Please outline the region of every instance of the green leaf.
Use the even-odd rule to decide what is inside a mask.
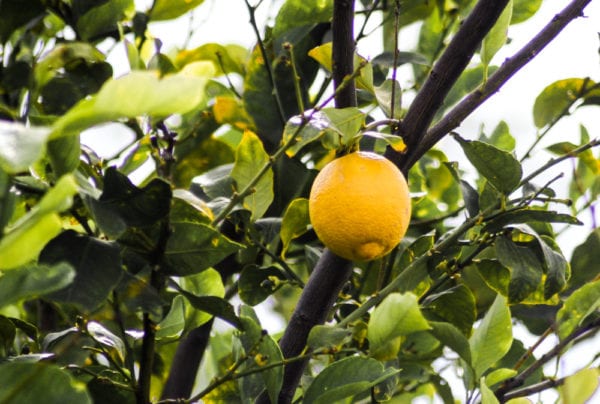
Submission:
[[[241,45],[232,44],[226,45],[215,43],[205,43],[196,48],[189,50],[183,50],[176,55],[175,64],[180,68],[192,62],[199,61],[212,61],[221,73],[238,73],[242,75],[245,73],[245,65],[249,50]]]
[[[598,388],[600,372],[597,368],[586,368],[588,369],[583,369],[566,378],[564,382],[558,389],[562,403],[567,404],[583,404],[589,401],[592,396]]]
[[[584,94],[586,89],[594,85],[593,81],[586,79],[572,78],[557,81],[547,86],[537,97],[534,104],[533,112],[534,122],[537,128],[541,128],[551,123],[564,114],[569,114],[568,110],[571,105]]]
[[[414,294],[410,293],[401,294],[399,293],[392,293],[385,298],[374,310],[369,320],[367,337],[369,340],[371,352],[376,355],[379,349],[383,349],[388,342],[398,337],[419,331],[427,330],[431,328],[421,312],[417,298]]]
[[[43,15],[45,12],[45,4],[39,0],[32,0],[27,2],[27,7],[19,0],[5,0],[0,3],[0,43],[5,43],[16,29],[37,17]]]
[[[278,345],[270,335],[264,333],[260,323],[253,309],[247,306],[242,306],[240,310],[240,320],[242,321],[244,332],[239,336],[246,354],[253,354],[254,364],[259,368],[275,363],[280,363],[284,360],[283,355]],[[262,379],[272,404],[278,401],[280,391],[283,384],[283,379],[284,371],[283,366],[276,366],[259,373]],[[252,364],[249,368],[255,368]],[[258,392],[262,391],[262,387]]]
[[[179,282],[183,289],[197,296],[214,296],[220,298],[225,298],[225,290],[222,278],[218,271],[212,268],[210,268],[194,275],[190,275],[180,278]],[[209,321],[213,316],[207,312],[197,310],[192,306],[185,304],[185,324],[186,332],[198,327]]]
[[[310,32],[310,31],[317,23],[330,21],[333,10],[333,0],[287,0],[282,5],[275,19],[275,23],[273,29],[273,35],[277,38],[279,43],[288,42],[293,44]]]
[[[516,370],[508,368],[499,368],[490,372],[485,378],[485,384],[490,387],[517,375],[518,373]]]
[[[125,345],[122,339],[113,333],[101,324],[95,321],[91,321],[86,324],[87,331],[94,340],[98,343],[116,352],[123,363],[126,354],[126,350]]]
[[[600,262],[600,229],[594,229],[588,236],[583,243],[574,248],[571,258],[571,277],[569,280],[568,290],[573,291],[596,278],[600,272],[600,265],[596,264]]]
[[[50,139],[47,144],[47,155],[53,170],[56,176],[59,176],[73,172],[80,165],[81,146],[79,137],[75,136],[69,137],[62,137]]]
[[[473,323],[475,322],[477,313],[475,297],[468,287],[462,284],[459,284],[440,293],[430,296],[424,303],[424,308],[436,318],[451,323],[467,337],[471,335]]]
[[[480,380],[481,403],[482,404],[499,404],[499,402],[492,390],[490,389],[486,383],[486,378],[482,377]]]
[[[75,272],[71,266],[65,263],[60,263],[53,266],[28,266],[4,272],[0,278],[0,307],[17,302],[21,300],[34,298],[64,288],[72,282],[75,276]]]
[[[305,198],[297,198],[290,203],[284,214],[282,221],[280,233],[281,241],[283,245],[281,256],[284,257],[286,252],[290,246],[292,240],[300,236],[308,231],[308,226],[310,223],[308,212],[308,200]]]
[[[14,174],[25,171],[43,156],[45,149],[46,140],[49,134],[49,129],[45,128],[38,128],[26,127],[19,123],[0,121],[0,168],[8,173]]]
[[[527,247],[521,247],[514,243],[511,239],[502,236],[496,239],[495,244],[497,257],[502,265],[510,270],[511,276],[508,288],[508,297],[510,303],[518,303],[526,298],[537,289],[542,280],[543,267],[533,251]]]
[[[477,66],[477,67],[464,70],[460,77],[453,86],[444,101],[444,108],[448,108],[455,104],[465,96],[473,91],[485,81],[486,73],[486,69],[481,65]],[[497,66],[489,66],[487,69],[487,75],[491,74],[497,70]],[[439,36],[434,39],[436,47],[439,42]]]
[[[220,318],[229,323],[238,329],[242,329],[242,324],[236,314],[232,305],[225,299],[215,296],[197,296],[178,287],[178,290],[189,302],[194,308]]]
[[[336,131],[340,136],[344,145],[348,144],[357,134],[364,124],[365,120],[365,114],[360,109],[353,107],[346,108],[325,108],[321,111],[328,119],[330,124],[330,128]]]
[[[69,286],[51,294],[51,298],[55,300],[77,304],[87,312],[91,312],[103,304],[122,278],[122,264],[119,247],[115,244],[77,233],[72,230],[67,230],[49,242],[41,253],[39,259],[40,263],[55,265],[61,262],[67,262],[76,270],[75,278]]]
[[[495,54],[503,47],[507,40],[508,34],[508,28],[511,20],[513,9],[513,1],[509,0],[505,8],[490,31],[489,31],[482,43],[481,57],[483,65],[488,66]]]
[[[134,0],[113,0],[104,2],[97,6],[92,8],[83,15],[77,19],[77,29],[80,36],[86,41],[88,41],[104,34],[108,34],[119,29],[117,24],[124,20],[134,18],[135,10]]]
[[[511,314],[505,298],[498,294],[496,298],[488,310],[480,324],[475,330],[469,341],[471,351],[472,363],[477,379],[496,362],[504,356],[509,350],[513,341],[512,331]]]
[[[165,271],[171,275],[184,276],[198,273],[212,266],[220,261],[227,256],[239,250],[243,246],[228,239],[211,226],[199,223],[175,222],[171,224],[171,234],[167,242],[165,252],[165,261],[168,266]]]
[[[247,187],[269,162],[269,156],[264,149],[261,140],[253,133],[249,131],[245,131],[242,139],[236,151],[235,162],[231,172],[231,176],[236,184],[237,191],[240,192]],[[258,182],[253,185],[253,192],[244,198],[243,206],[251,212],[251,220],[255,221],[263,216],[266,211],[273,200],[274,195],[273,190],[273,170],[269,167],[262,175]]]
[[[515,138],[511,135],[509,125],[502,119],[494,129],[488,140],[490,144],[500,149],[508,152],[512,152],[515,148]]]
[[[316,325],[311,330],[307,339],[307,344],[311,349],[322,348],[333,348],[342,345],[346,339],[350,336],[350,331],[348,330],[326,325]]]
[[[95,125],[125,117],[137,117],[143,115],[149,115],[156,118],[164,118],[175,113],[185,113],[199,107],[205,100],[204,88],[209,78],[213,76],[215,70],[211,62],[196,62],[184,67],[183,71],[160,78],[155,72],[147,71],[135,71],[116,79],[107,81],[96,95],[81,101],[53,124],[51,138],[76,135],[81,131]]]
[[[565,300],[563,305],[556,315],[556,321],[558,325],[558,335],[561,340],[565,338],[577,328],[587,316],[594,312],[600,305],[600,281],[595,281],[585,284],[576,290]]]
[[[484,232],[496,232],[509,225],[515,224],[541,222],[544,223],[563,223],[573,225],[580,225],[584,224],[574,216],[567,214],[554,211],[535,209],[537,208],[526,208],[524,209],[514,210],[503,213],[498,216],[484,226]]]
[[[375,359],[356,356],[350,356],[332,363],[320,372],[306,389],[303,402],[307,404],[320,404],[336,402],[347,402],[345,399],[352,397],[367,390],[382,381],[396,374],[398,370],[392,369],[384,369],[383,364]]]
[[[398,118],[402,116],[402,106],[401,101],[402,91],[399,82],[387,78],[381,85],[374,88],[377,101],[378,104],[384,113],[386,117],[390,118],[391,117]],[[393,103],[393,112],[392,109],[392,87],[394,96]]]
[[[429,321],[429,323],[432,328],[430,331],[432,335],[436,338],[443,344],[455,351],[467,364],[471,365],[471,353],[468,339],[457,327],[450,323],[433,321]]]
[[[73,195],[77,194],[77,186],[73,176],[67,175],[60,178],[53,188],[49,190],[34,208],[12,225],[11,229],[0,240],[0,270],[15,268],[25,264],[36,258],[47,242],[57,235],[62,230],[62,222],[58,214],[70,207]]]
[[[150,20],[155,21],[174,19],[185,14],[189,11],[197,7],[202,4],[205,0],[155,0],[151,9],[148,13]]]
[[[455,137],[467,157],[480,174],[488,180],[496,189],[505,194],[509,194],[516,188],[520,181],[522,176],[522,167],[516,158],[511,154],[486,143],[478,141],[468,141],[455,134]]]
[[[263,268],[255,265],[247,265],[242,271],[238,280],[238,292],[243,302],[251,306],[254,306],[264,301],[269,296],[275,292],[281,280],[286,279],[281,270],[274,267],[267,267]]]
[[[167,314],[156,327],[156,339],[160,340],[164,339],[168,340],[180,337],[185,327],[185,300],[183,296],[178,295],[173,298],[169,312]]]
[[[496,260],[490,259],[483,259],[478,262],[475,265],[482,276],[487,285],[496,292],[508,298],[508,292],[511,274],[509,269]]]
[[[57,366],[42,362],[32,363],[11,362],[0,364],[0,402],[8,402],[16,404],[27,404],[39,401],[42,396],[45,404],[62,404],[68,402],[82,404],[92,404],[92,401],[82,383],[77,381],[66,371],[61,369]]]
[[[519,23],[525,21],[537,13],[542,3],[542,0],[514,0],[512,17],[511,21],[511,25]]]

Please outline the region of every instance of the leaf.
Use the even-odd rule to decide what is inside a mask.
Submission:
[[[189,275],[179,279],[179,282],[182,288],[196,296],[214,296],[220,298],[225,298],[225,289],[222,278],[218,271],[212,268],[210,268],[194,275]],[[189,331],[202,325],[209,321],[213,316],[209,313],[197,310],[192,306],[185,304],[185,330]]]
[[[342,400],[356,395],[365,391],[398,372],[394,369],[384,369],[383,364],[371,358],[367,358],[356,356],[350,356],[332,363],[320,372],[306,389],[303,402],[307,404],[320,404],[338,402],[347,402]]]
[[[244,76],[245,70],[245,65],[249,50],[241,45],[234,44],[224,45],[216,43],[205,43],[196,48],[188,50],[183,50],[178,53],[175,59],[175,63],[178,67],[182,67],[192,62],[199,61],[211,61],[218,69],[219,73],[238,73]]]
[[[53,293],[49,296],[54,300],[76,304],[87,312],[91,312],[104,303],[110,294],[117,285],[122,275],[122,264],[119,247],[115,244],[77,233],[72,230],[67,230],[49,242],[40,255],[39,262],[43,264],[55,265],[61,262],[67,262],[75,269],[76,273],[74,280],[69,286]]]
[[[406,152],[407,147],[402,137],[398,135],[389,134],[385,133],[371,131],[363,132],[363,135],[382,140],[394,150],[400,153]]]
[[[480,324],[475,330],[469,341],[471,351],[472,363],[477,379],[496,362],[504,356],[509,350],[513,341],[512,331],[511,314],[505,298],[501,295],[497,295],[492,305],[488,310]]]
[[[514,210],[502,213],[484,226],[484,231],[494,233],[509,225],[514,224],[538,222],[547,223],[564,223],[572,225],[580,225],[584,224],[574,216],[567,214],[554,211],[535,209],[537,208],[526,208],[524,209]]]
[[[470,336],[472,331],[472,326],[476,319],[477,312],[475,298],[469,288],[462,284],[459,284],[440,293],[430,296],[424,303],[424,308],[428,313],[432,313],[436,318],[441,319],[454,325],[461,332],[466,336]]]
[[[365,120],[365,114],[360,109],[353,107],[349,107],[345,108],[325,108],[320,111],[328,118],[330,128],[336,131],[340,135],[343,144],[348,144],[357,134],[364,124]]]
[[[518,185],[522,176],[522,167],[516,158],[511,154],[486,143],[478,141],[468,141],[455,134],[455,137],[467,157],[480,174],[488,180],[496,189],[505,194],[510,194]]]
[[[23,3],[18,0],[6,0],[1,2],[0,3],[0,43],[5,43],[16,29],[37,17],[45,14],[45,4],[39,0],[31,0],[27,2],[27,7],[23,7]]]
[[[481,396],[481,404],[499,404],[499,402],[495,395],[492,391],[488,386],[486,382],[486,378],[482,377],[479,384],[480,388]]]
[[[84,41],[88,41],[112,32],[118,30],[117,23],[127,19],[132,19],[135,13],[135,6],[133,0],[112,0],[100,4],[92,8],[77,19],[77,31]]]
[[[598,387],[600,372],[595,368],[587,368],[579,371],[572,375],[567,377],[562,385],[558,389],[562,403],[567,404],[585,404],[590,399],[597,389]]]
[[[10,402],[16,404],[26,404],[40,401],[41,396],[45,404],[60,404],[68,402],[82,404],[93,404],[91,399],[82,383],[77,381],[66,371],[61,369],[57,366],[42,362],[33,363],[13,362],[0,364],[0,402]]]
[[[571,278],[569,279],[568,290],[573,291],[593,280],[600,274],[600,265],[596,264],[600,262],[600,229],[594,229],[587,237],[583,243],[574,248],[571,258]]]
[[[45,149],[45,145],[50,131],[46,128],[41,128],[25,127],[23,124],[3,121],[0,121],[0,168],[8,173],[14,174],[25,171],[43,156]]]
[[[511,21],[511,25],[519,23],[525,21],[537,13],[542,3],[542,0],[513,0],[513,11]]]
[[[537,128],[542,128],[551,123],[564,114],[568,113],[568,108],[578,99],[583,96],[585,90],[596,84],[592,81],[587,79],[573,78],[569,78],[556,81],[544,88],[535,101],[533,111],[534,122]]]
[[[81,101],[55,122],[52,127],[51,139],[63,136],[72,136],[91,126],[125,117],[135,117],[146,115],[161,119],[175,113],[185,113],[199,107],[205,100],[204,88],[209,78],[213,76],[214,70],[211,62],[196,62],[184,67],[183,71],[160,78],[155,72],[147,71],[135,71],[116,79],[107,81],[96,95]]]
[[[472,92],[483,83],[486,77],[486,70],[482,64],[478,66],[470,69],[465,69],[444,100],[444,108],[448,108],[455,104],[468,94]],[[489,75],[497,70],[497,66],[489,66],[487,69],[487,74]],[[434,38],[434,46],[438,46],[440,32],[439,35]]]
[[[174,19],[185,14],[189,11],[197,7],[202,4],[205,0],[155,0],[151,9],[148,14],[151,21],[157,21]]]
[[[508,291],[510,280],[510,270],[496,260],[490,259],[483,259],[478,262],[475,265],[482,276],[487,285],[496,292],[508,298]]]
[[[284,360],[283,355],[278,345],[271,336],[263,332],[261,325],[253,309],[247,306],[242,306],[240,310],[240,318],[242,322],[244,331],[240,336],[241,341],[246,354],[254,355],[254,363],[259,368],[272,364],[280,363]],[[283,384],[284,371],[283,366],[276,366],[259,372],[271,402],[274,403],[278,401],[280,391]],[[262,391],[262,387],[258,392]]]
[[[467,364],[471,365],[471,353],[468,339],[457,327],[450,323],[434,321],[429,321],[429,323],[432,328],[430,331],[432,335],[436,338],[443,344],[447,346],[457,353]]]
[[[511,276],[508,288],[508,297],[510,303],[517,303],[523,300],[537,289],[542,280],[542,274],[543,270],[541,264],[532,250],[526,247],[521,247],[517,245],[510,239],[506,237],[498,237],[495,242],[496,252],[498,259],[502,265],[510,270]]]
[[[156,327],[156,340],[168,340],[180,337],[185,327],[185,301],[184,296],[178,295],[173,298],[169,312],[167,314]]]
[[[286,279],[281,270],[274,267],[267,267],[263,268],[255,265],[247,265],[242,271],[238,280],[238,292],[243,302],[251,306],[254,306],[264,301],[269,296],[274,293],[277,288],[280,281]]]
[[[273,190],[273,172],[270,167],[263,172],[264,168],[269,162],[269,156],[265,151],[259,138],[253,133],[249,131],[245,131],[241,142],[236,150],[235,161],[233,168],[231,172],[231,176],[236,183],[237,191],[240,192],[250,185],[259,172],[263,174],[256,183],[252,184],[253,188],[251,194],[245,197],[243,203],[244,207],[251,212],[251,220],[255,220],[262,217],[273,200],[274,195]]]
[[[200,310],[220,318],[229,323],[238,329],[242,329],[242,323],[236,314],[232,305],[226,300],[220,297],[214,296],[197,296],[178,287],[178,290],[189,302],[195,309]]]
[[[516,370],[508,368],[499,368],[490,372],[485,378],[485,384],[490,387],[494,386],[494,385],[513,377],[517,375],[518,373]]]
[[[398,118],[402,116],[402,106],[401,101],[402,91],[399,82],[387,78],[381,85],[374,88],[377,101],[378,104],[384,113],[386,117],[391,118],[391,117]],[[393,111],[392,108],[392,93],[394,94],[393,105]]]
[[[58,180],[54,187],[49,190],[34,208],[12,225],[11,229],[0,240],[0,270],[15,268],[25,264],[36,258],[47,242],[57,235],[62,230],[62,222],[57,213],[64,211],[71,205],[73,196],[77,193],[77,186],[73,176],[65,175]]]
[[[600,305],[600,281],[596,281],[585,284],[576,290],[565,300],[563,305],[556,315],[556,321],[558,325],[558,335],[561,340],[565,338],[569,335],[582,323],[585,318],[596,310]]]
[[[239,250],[243,246],[228,239],[211,226],[199,223],[177,222],[171,223],[171,234],[167,242],[164,255],[165,262],[168,266],[164,271],[170,275],[184,276],[199,273],[219,262],[227,256]]]
[[[308,212],[308,200],[305,198],[297,198],[290,203],[284,214],[282,221],[280,233],[281,241],[283,244],[281,255],[284,259],[286,252],[290,246],[292,240],[300,236],[308,231],[308,226],[310,223]]]
[[[419,331],[427,330],[431,328],[421,312],[417,298],[414,294],[410,293],[401,294],[399,293],[392,293],[385,298],[375,309],[371,315],[368,325],[368,338],[372,354],[376,354],[378,350],[384,348],[387,343],[395,338]]]
[[[290,36],[293,29],[295,29],[294,37],[300,38],[307,34],[313,26],[320,22],[329,22],[333,11],[333,1],[329,0],[289,0],[284,2],[275,19],[275,23],[273,29],[273,36],[281,38],[281,41],[293,42]],[[303,35],[299,34],[297,30],[302,30]]]
[[[71,266],[65,263],[60,263],[54,266],[32,265],[4,272],[0,278],[0,308],[9,304],[15,303],[21,300],[34,298],[64,288],[72,282],[75,276],[75,272]]]
[[[508,152],[512,152],[515,148],[515,138],[511,135],[509,127],[507,123],[502,119],[494,129],[488,140],[490,144],[500,149]]]
[[[114,350],[118,355],[122,362],[124,361],[126,353],[126,349],[123,340],[114,334],[109,330],[99,323],[94,321],[89,321],[86,325],[87,332],[91,335],[96,342],[101,344],[109,348]]]
[[[485,37],[482,43],[481,57],[483,65],[488,66],[495,54],[503,47],[507,40],[508,34],[508,28],[511,20],[513,9],[513,1],[509,0],[506,6],[494,25]]]
[[[350,331],[348,330],[326,325],[316,325],[311,330],[307,339],[307,346],[312,349],[319,348],[333,348],[342,345],[346,339],[350,336]]]

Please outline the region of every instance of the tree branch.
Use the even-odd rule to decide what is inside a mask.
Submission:
[[[401,162],[402,169],[407,171],[416,161],[446,135],[461,124],[463,120],[495,93],[518,71],[535,57],[541,51],[573,20],[583,15],[583,10],[591,0],[574,0],[558,14],[525,46],[510,58],[506,59],[499,69],[490,76],[484,85],[467,96],[441,119],[440,121],[430,128],[414,150],[403,158]],[[465,28],[464,24],[461,31]]]
[[[419,159],[415,152],[434,116],[441,106],[445,97],[473,57],[481,42],[493,26],[507,4],[509,0],[480,0],[466,19],[448,46],[433,67],[423,86],[410,106],[399,129],[399,133],[406,143],[408,152],[404,154],[395,151],[389,146],[386,151],[386,157],[392,161],[406,174],[411,165]]]

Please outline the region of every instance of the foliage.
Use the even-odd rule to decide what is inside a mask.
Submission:
[[[579,134],[542,148],[543,141],[561,120],[583,107],[598,108],[600,85],[590,78],[566,78],[550,84],[531,102],[537,134],[531,145],[525,135],[516,138],[500,115],[497,127],[479,134],[451,132],[461,155],[431,147],[408,172],[413,214],[406,238],[389,255],[372,262],[350,264],[350,277],[332,307],[316,307],[328,321],[306,330],[307,340],[298,339],[300,354],[290,356],[264,328],[269,319],[253,306],[265,307],[289,324],[292,312],[306,306],[300,296],[327,256],[309,223],[307,194],[317,173],[327,162],[357,146],[382,154],[390,151],[410,155],[399,126],[423,82],[439,74],[434,66],[475,5],[473,1],[399,2],[360,1],[355,5],[365,21],[357,40],[419,24],[416,49],[396,49],[386,38],[379,55],[355,55],[354,72],[332,90],[337,43],[329,43],[336,1],[274,1],[272,27],[258,26],[255,13],[262,4],[245,3],[258,36],[255,48],[212,42],[163,51],[161,40],[151,35],[155,23],[183,19],[210,2],[156,0],[148,10],[135,1],[31,0],[26,8],[14,1],[0,1],[0,352],[0,402],[28,403],[41,397],[50,402],[192,402],[276,402],[286,388],[302,402],[408,402],[416,397],[438,398],[445,402],[523,402],[523,397],[550,389],[568,403],[583,403],[596,391],[599,352],[590,352],[579,372],[560,377],[544,367],[600,328],[599,230],[588,228],[600,191],[598,143],[582,123]],[[467,96],[484,93],[487,84],[499,81],[495,55],[510,39],[510,27],[535,15],[542,1],[511,0],[488,33],[479,33],[482,45],[440,104],[432,124],[440,123]],[[590,234],[569,258],[563,253],[561,233],[573,225]],[[568,189],[562,190],[548,173],[566,161],[572,163]],[[333,101],[350,82],[356,82],[357,105],[334,106]],[[300,386],[290,385],[284,372],[307,364]],[[127,73],[107,58],[113,48],[126,51]],[[98,146],[115,139],[127,146],[110,156],[101,155]],[[527,169],[534,151],[551,153],[549,161]],[[408,81],[396,76],[395,67],[407,62],[414,73]],[[558,345],[544,355],[537,347],[552,335]],[[382,25],[367,35],[366,25],[372,16],[382,16]],[[520,340],[516,329],[527,330],[538,341]],[[445,368],[461,375],[462,386],[457,388]],[[81,133],[97,136],[90,145],[81,144]]]

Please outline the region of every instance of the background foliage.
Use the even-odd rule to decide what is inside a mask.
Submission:
[[[559,142],[542,146],[561,120],[584,107],[598,109],[600,86],[592,77],[569,77],[549,84],[531,103],[537,133],[516,136],[500,114],[495,128],[463,134],[459,123],[497,90],[584,9],[588,1],[573,1],[514,57],[494,66],[494,57],[510,39],[510,27],[532,18],[543,1],[510,0],[491,6],[485,1],[359,1],[348,14],[357,18],[355,41],[378,40],[383,52],[369,60],[356,53],[341,63],[340,50],[355,48],[339,39],[339,27],[352,26],[339,12],[346,2],[289,0],[271,3],[272,21],[265,27],[256,24],[256,12],[270,5],[239,1],[257,35],[254,48],[210,41],[169,50],[152,33],[153,24],[188,15],[205,2],[156,0],[147,8],[133,1],[31,0],[26,7],[16,0],[0,2],[0,393],[1,403],[28,403],[43,397],[50,402],[288,402],[409,402],[417,397],[444,402],[527,402],[548,389],[564,403],[583,403],[597,390],[599,352],[589,352],[576,373],[561,374],[561,356],[598,331],[600,236],[593,219],[600,189],[597,135],[581,124],[579,133],[561,133]],[[388,257],[370,263],[348,263],[325,251],[309,225],[307,197],[314,176],[328,161],[356,146],[384,154],[407,173],[414,211],[408,236]],[[80,141],[80,134],[93,127],[97,145],[112,140],[117,126],[127,147],[106,158]],[[563,255],[561,233],[574,225],[589,235],[569,256]],[[264,303],[289,324],[282,336],[265,332]],[[127,55],[127,74],[117,76],[106,55],[117,47]],[[394,41],[397,32],[418,25],[419,39],[414,50]],[[567,191],[548,172],[566,160],[572,163]],[[462,155],[456,159],[434,145],[449,133]],[[531,169],[523,168],[542,147],[554,156]],[[472,41],[461,42],[470,18],[483,28],[466,33]],[[543,353],[538,348],[546,338],[556,338],[556,345]],[[396,67],[410,68],[411,79],[399,80]],[[297,324],[303,315],[320,319],[313,324]],[[364,29],[375,15],[381,19],[374,30]],[[534,338],[520,339],[518,330],[526,329]],[[320,281],[326,272],[331,285]]]

